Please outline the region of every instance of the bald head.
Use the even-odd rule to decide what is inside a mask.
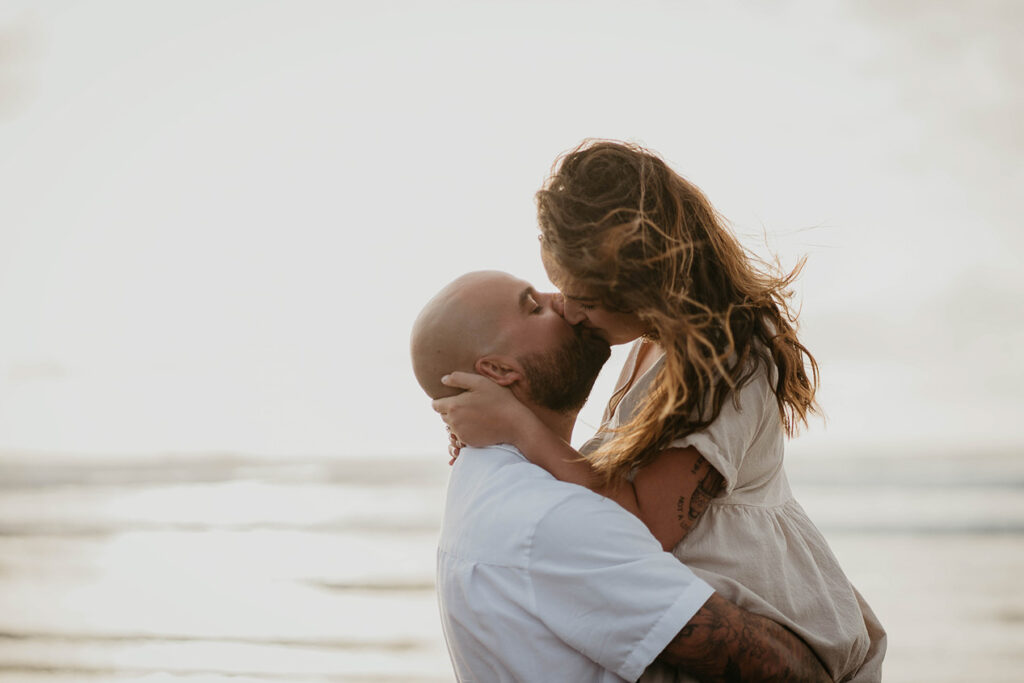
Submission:
[[[426,304],[414,324],[411,336],[411,352],[414,372],[419,383],[426,393],[433,398],[454,394],[457,390],[444,386],[440,380],[442,376],[456,370],[473,372],[476,359],[498,350],[502,337],[503,319],[509,315],[509,292],[515,292],[523,283],[509,274],[497,271],[477,271],[461,276],[446,286]]]

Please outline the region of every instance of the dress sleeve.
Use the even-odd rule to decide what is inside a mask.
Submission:
[[[713,589],[670,554],[665,552],[643,524],[611,500],[582,489],[549,511],[538,524],[531,548],[529,572],[535,613],[560,639],[595,662],[627,680],[635,681],[712,595]]]
[[[717,419],[704,429],[672,441],[668,447],[683,448],[693,446],[725,479],[725,494],[731,493],[737,484],[738,474],[744,458],[763,424],[767,410],[776,410],[768,375],[763,369],[759,369],[746,385],[740,389],[738,405],[734,395],[727,398]]]

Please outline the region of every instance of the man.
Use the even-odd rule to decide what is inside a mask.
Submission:
[[[728,603],[660,546],[641,521],[614,502],[587,489],[556,480],[509,445],[465,450],[452,470],[438,555],[438,590],[444,634],[459,681],[635,681],[656,658],[702,680],[829,680],[819,662],[803,643],[783,627]],[[610,351],[601,339],[567,323],[551,305],[552,299],[506,273],[487,271],[467,274],[447,286],[426,305],[414,325],[411,344],[414,371],[421,386],[433,399],[453,393],[440,379],[455,369],[478,372],[509,388],[546,424],[568,442],[575,419]]]

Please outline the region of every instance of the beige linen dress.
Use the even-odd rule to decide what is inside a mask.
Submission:
[[[673,554],[724,597],[747,610],[772,619],[794,631],[815,651],[835,681],[879,681],[887,636],[873,612],[846,577],[825,540],[793,497],[783,466],[784,433],[767,371],[760,371],[740,390],[738,408],[731,398],[726,401],[719,417],[706,429],[672,441],[671,447],[694,447],[724,477],[724,487],[685,538],[673,550]],[[600,432],[580,449],[585,454],[594,450],[637,411],[663,363],[663,356],[635,380],[616,406],[611,403]],[[690,680],[655,663],[640,680],[645,682]],[[640,341],[627,359],[622,378],[628,380],[635,372]]]

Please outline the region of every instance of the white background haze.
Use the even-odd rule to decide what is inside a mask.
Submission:
[[[468,269],[500,268],[547,287],[537,250],[533,196],[557,156],[588,136],[635,140],[655,150],[702,189],[753,250],[775,252],[787,268],[809,255],[799,287],[805,340],[822,365],[827,427],[816,421],[797,450],[1010,448],[1022,443],[1024,314],[1022,203],[1022,9],[1018,3],[781,2],[764,5],[699,2],[582,3],[34,2],[7,0],[0,13],[0,452],[131,454],[220,451],[280,455],[440,454],[445,435],[412,376],[407,353],[409,327],[420,307],[441,285]]]

